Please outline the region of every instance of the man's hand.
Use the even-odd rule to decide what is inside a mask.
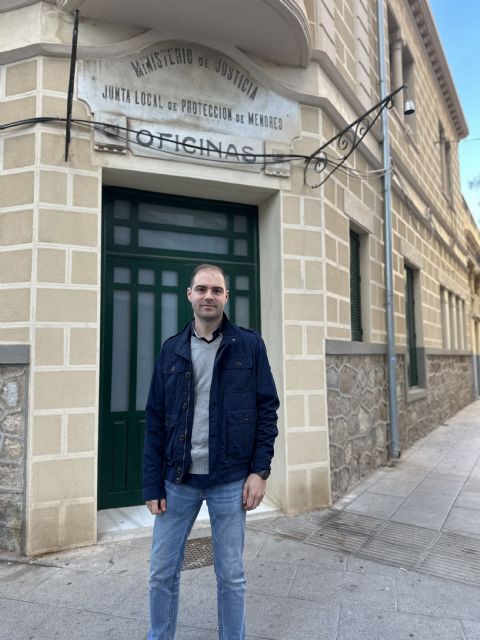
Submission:
[[[167,510],[167,503],[165,498],[160,500],[154,500],[146,501],[146,505],[150,512],[154,515],[159,515]]]
[[[265,494],[266,480],[263,480],[258,474],[252,473],[246,479],[243,490],[243,510],[255,510],[261,502]]]

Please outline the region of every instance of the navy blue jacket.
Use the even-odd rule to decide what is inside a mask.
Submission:
[[[264,343],[256,332],[232,325],[224,315],[223,338],[215,360],[210,395],[209,444],[209,475],[213,485],[242,479],[252,472],[269,470],[274,449],[274,441],[278,433],[276,424],[279,402]],[[180,484],[187,474],[191,463],[191,441],[194,407],[194,385],[190,343],[191,339],[191,322],[182,332],[170,338],[164,343],[153,374],[146,410],[146,427],[144,449],[143,484],[145,500],[165,498],[165,479]]]

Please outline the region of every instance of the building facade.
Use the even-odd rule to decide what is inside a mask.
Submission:
[[[396,392],[400,450],[406,448],[480,394],[480,232],[460,194],[457,143],[468,131],[427,3],[419,0],[389,0],[383,7],[382,33],[386,44],[384,79],[379,63],[378,30],[379,3],[375,0],[336,0],[171,2],[67,0],[5,0],[0,9],[0,548],[29,555],[97,542],[97,511],[141,504],[140,476],[145,398],[154,361],[163,340],[180,329],[190,318],[184,294],[190,272],[198,262],[216,262],[226,270],[231,291],[228,313],[234,322],[260,330],[266,341],[281,400],[278,441],[269,490],[270,500],[289,513],[326,506],[389,458],[390,437],[386,317],[384,191],[386,169],[391,174],[392,254]],[[305,162],[322,145],[380,101],[382,81],[392,91],[406,83],[417,110],[404,117],[402,92],[396,95],[388,115],[392,168],[382,155],[382,131],[378,120],[336,172],[326,175],[346,156],[341,139],[328,146],[329,162]],[[71,65],[75,9],[79,10],[77,62]],[[71,68],[76,68],[72,92],[71,123],[67,122]]]

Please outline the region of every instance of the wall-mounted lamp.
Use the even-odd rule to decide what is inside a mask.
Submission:
[[[408,116],[414,114],[416,110],[415,104],[413,100],[411,99],[405,99],[404,104],[404,115]]]
[[[414,100],[409,98],[408,91],[408,85],[404,84],[402,88],[403,88],[404,92],[404,115],[407,116],[414,114],[416,110],[415,104]]]

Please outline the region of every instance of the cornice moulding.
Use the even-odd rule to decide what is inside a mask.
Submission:
[[[438,82],[439,88],[443,96],[459,139],[462,139],[468,136],[468,127],[456,90],[452,77],[434,21],[427,0],[408,0],[408,2],[431,63],[434,72]]]

